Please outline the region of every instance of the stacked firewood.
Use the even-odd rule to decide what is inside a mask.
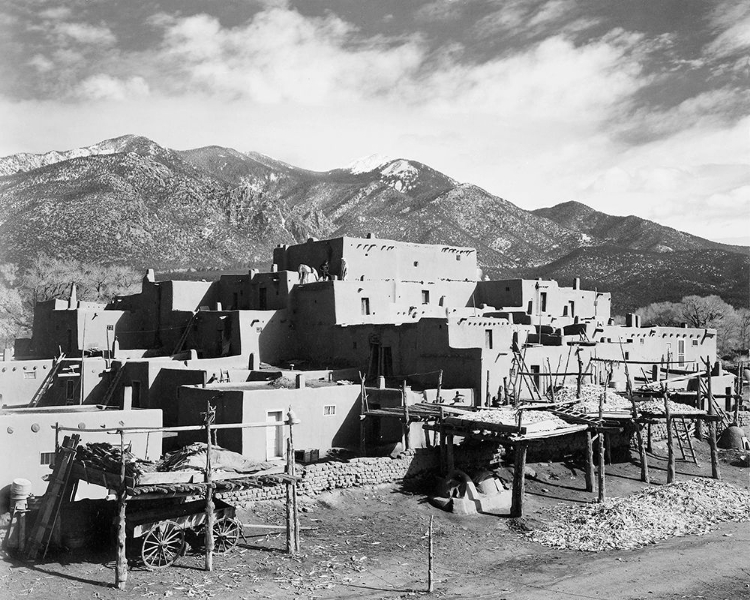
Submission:
[[[120,475],[123,455],[118,447],[102,441],[102,443],[89,443],[79,445],[76,451],[76,460],[92,468]],[[124,453],[125,463],[125,476],[135,478],[146,472],[154,471],[156,467],[154,463],[140,459],[126,449]]]

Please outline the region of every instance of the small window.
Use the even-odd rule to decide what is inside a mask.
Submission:
[[[328,416],[335,415],[336,413],[336,405],[324,405],[324,416]]]
[[[422,304],[429,304],[430,300],[430,297],[429,290],[422,290],[421,294],[422,300]]]
[[[494,348],[493,347],[493,331],[490,329],[486,330],[485,331],[485,348],[490,349]]]
[[[25,371],[24,374],[24,379],[36,379],[36,372],[34,371]]]
[[[418,261],[414,261],[413,264],[414,267],[418,267],[419,263]]]
[[[626,361],[629,360],[630,357],[629,352],[624,352],[624,358]]]
[[[698,346],[699,344],[698,340],[697,339],[693,339],[692,341],[692,345],[694,346]]]
[[[361,314],[364,315],[370,315],[370,307],[369,298],[361,298]]]
[[[461,260],[461,255],[459,254],[456,255],[456,260],[459,261]]]
[[[645,343],[645,338],[640,338],[640,340],[639,341],[641,345],[644,345]]]
[[[40,455],[40,465],[53,465],[54,463],[55,452],[41,452]]]
[[[65,393],[66,401],[69,402],[74,400],[74,397],[76,385],[75,381],[68,380],[66,383]]]
[[[541,292],[540,295],[540,303],[541,307],[540,308],[541,312],[546,312],[547,310],[547,292]]]

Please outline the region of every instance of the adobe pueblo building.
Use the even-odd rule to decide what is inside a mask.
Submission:
[[[275,248],[271,271],[222,276],[214,281],[156,281],[152,270],[144,277],[140,294],[116,298],[108,305],[78,302],[73,288],[69,299],[40,303],[36,309],[32,339],[18,342],[16,358],[0,364],[0,392],[2,396],[0,448],[24,454],[1,468],[0,488],[19,476],[32,480],[35,494],[44,493],[42,478],[56,443],[52,422],[88,429],[119,423],[121,427],[200,425],[209,401],[216,409],[216,422],[282,421],[290,406],[299,419],[294,444],[321,456],[333,448],[374,451],[400,440],[410,448],[431,444],[430,431],[418,422],[381,419],[364,419],[363,412],[433,403],[475,409],[554,401],[556,389],[581,382],[625,389],[627,375],[644,385],[686,373],[687,377],[671,387],[689,392],[695,381],[688,376],[716,360],[716,330],[641,326],[637,316],[629,315],[625,326],[612,324],[610,293],[582,289],[578,280],[566,288],[551,280],[480,280],[475,249],[368,238],[344,237]],[[260,461],[283,457],[284,431],[281,426],[264,430],[218,431],[218,444]],[[151,455],[194,441],[193,432],[170,436],[153,435],[147,444]],[[732,384],[714,371],[714,392]],[[142,436],[132,450],[145,453]]]

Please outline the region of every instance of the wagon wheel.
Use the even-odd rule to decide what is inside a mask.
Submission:
[[[225,517],[216,521],[213,526],[214,542],[214,549],[216,553],[223,554],[232,549],[238,542],[241,533],[240,526],[237,520],[229,517]]]
[[[172,565],[184,549],[185,543],[184,531],[173,521],[162,521],[144,536],[142,543],[141,556],[146,567],[151,570],[164,568]]]

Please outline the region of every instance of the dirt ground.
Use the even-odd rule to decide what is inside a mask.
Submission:
[[[203,554],[190,552],[171,567],[155,573],[133,564],[124,592],[114,589],[114,548],[101,552],[82,550],[50,554],[44,561],[29,564],[4,554],[0,569],[0,598],[36,598],[42,600],[74,598],[214,598],[221,599],[272,598],[327,599],[350,598],[411,598],[427,595],[427,529],[430,516],[434,516],[435,582],[434,598],[551,599],[667,599],[701,598],[709,600],[750,598],[750,523],[726,523],[708,535],[674,538],[639,550],[592,553],[551,549],[527,540],[512,519],[490,515],[459,517],[429,505],[426,496],[394,485],[332,492],[302,501],[302,552],[295,557],[285,554],[285,532],[247,526],[245,539],[231,553],[215,556],[213,572],[205,572]],[[544,517],[543,509],[559,503],[592,502],[596,494],[585,492],[584,475],[575,465],[556,463],[531,464],[537,476],[527,480],[526,525]],[[607,496],[624,496],[642,488],[637,464],[623,463],[607,467]],[[239,515],[246,524],[283,524],[284,506],[269,501]],[[722,479],[746,488],[750,485],[750,470],[739,466],[736,453],[722,453]],[[677,461],[678,480],[711,474],[707,444],[698,443],[700,467]],[[654,485],[666,483],[666,451],[663,444],[656,444],[650,461]]]

